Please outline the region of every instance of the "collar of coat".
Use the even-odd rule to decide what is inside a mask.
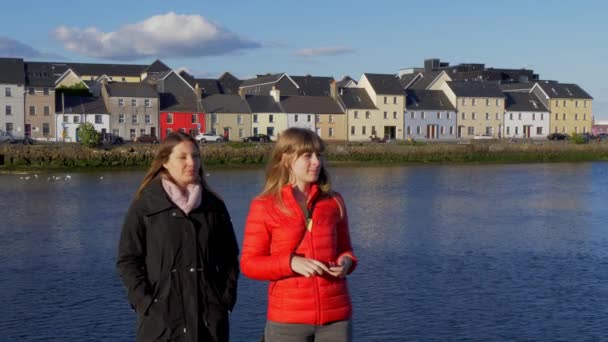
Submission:
[[[162,186],[160,177],[158,177],[150,182],[146,188],[142,192],[140,198],[143,202],[142,205],[145,214],[152,214],[167,210],[176,209],[178,206],[171,201]],[[201,210],[204,211],[210,211],[219,210],[219,208],[221,201],[216,195],[206,190],[202,189],[201,200],[199,207],[193,210],[193,213]]]
[[[297,202],[293,193],[293,185],[289,184],[285,184],[281,189],[281,196],[288,206],[289,207],[298,207]],[[307,202],[307,206],[310,207],[311,203],[319,198],[322,194],[322,192],[317,184],[313,183],[308,194]]]

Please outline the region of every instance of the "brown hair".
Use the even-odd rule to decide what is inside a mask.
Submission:
[[[309,129],[293,127],[286,130],[281,133],[272,151],[266,170],[265,184],[261,195],[270,195],[277,198],[281,206],[284,205],[281,194],[281,188],[290,182],[291,174],[290,166],[283,157],[286,155],[296,158],[305,153],[315,153],[320,154],[325,151],[325,144],[318,135]],[[327,195],[331,190],[331,185],[329,176],[324,163],[322,163],[317,182],[316,182],[322,192]]]
[[[161,144],[143,180],[136,193],[135,197],[138,198],[141,194],[144,188],[146,188],[149,184],[151,182],[160,175],[162,175],[171,179],[171,177],[163,165],[167,162],[175,146],[183,142],[189,142],[193,144],[200,153],[197,142],[190,136],[181,132],[170,133]],[[204,192],[212,192],[204,177],[203,173],[202,162],[201,163],[198,172],[199,181]]]

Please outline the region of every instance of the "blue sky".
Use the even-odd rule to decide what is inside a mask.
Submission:
[[[295,75],[312,74],[340,78],[346,74],[358,80],[363,72],[394,73],[405,67],[422,66],[424,58],[439,58],[452,64],[478,62],[494,67],[534,69],[543,78],[578,84],[594,97],[594,113],[597,119],[608,120],[608,85],[602,78],[608,76],[608,20],[608,2],[597,0],[496,1],[489,0],[381,1],[252,0],[248,1],[158,0],[55,1],[33,0],[25,2],[7,2],[0,13],[0,56],[16,55],[28,60],[147,64],[159,58],[173,68],[185,68],[199,77],[215,77],[227,70],[241,78],[269,72],[285,72]]]

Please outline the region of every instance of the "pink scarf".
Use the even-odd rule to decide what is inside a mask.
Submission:
[[[189,184],[186,189],[185,193],[174,183],[167,178],[162,177],[162,184],[165,191],[173,203],[177,205],[187,216],[191,211],[199,206],[201,202],[201,186],[197,183]]]

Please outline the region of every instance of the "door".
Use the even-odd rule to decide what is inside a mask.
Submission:
[[[152,136],[156,136],[156,127],[151,127],[150,130],[150,135]]]
[[[225,141],[229,141],[230,139],[230,129],[226,127],[225,127],[223,131],[223,137]]]
[[[31,136],[31,124],[26,124],[25,127],[25,136],[26,138],[30,138]]]

